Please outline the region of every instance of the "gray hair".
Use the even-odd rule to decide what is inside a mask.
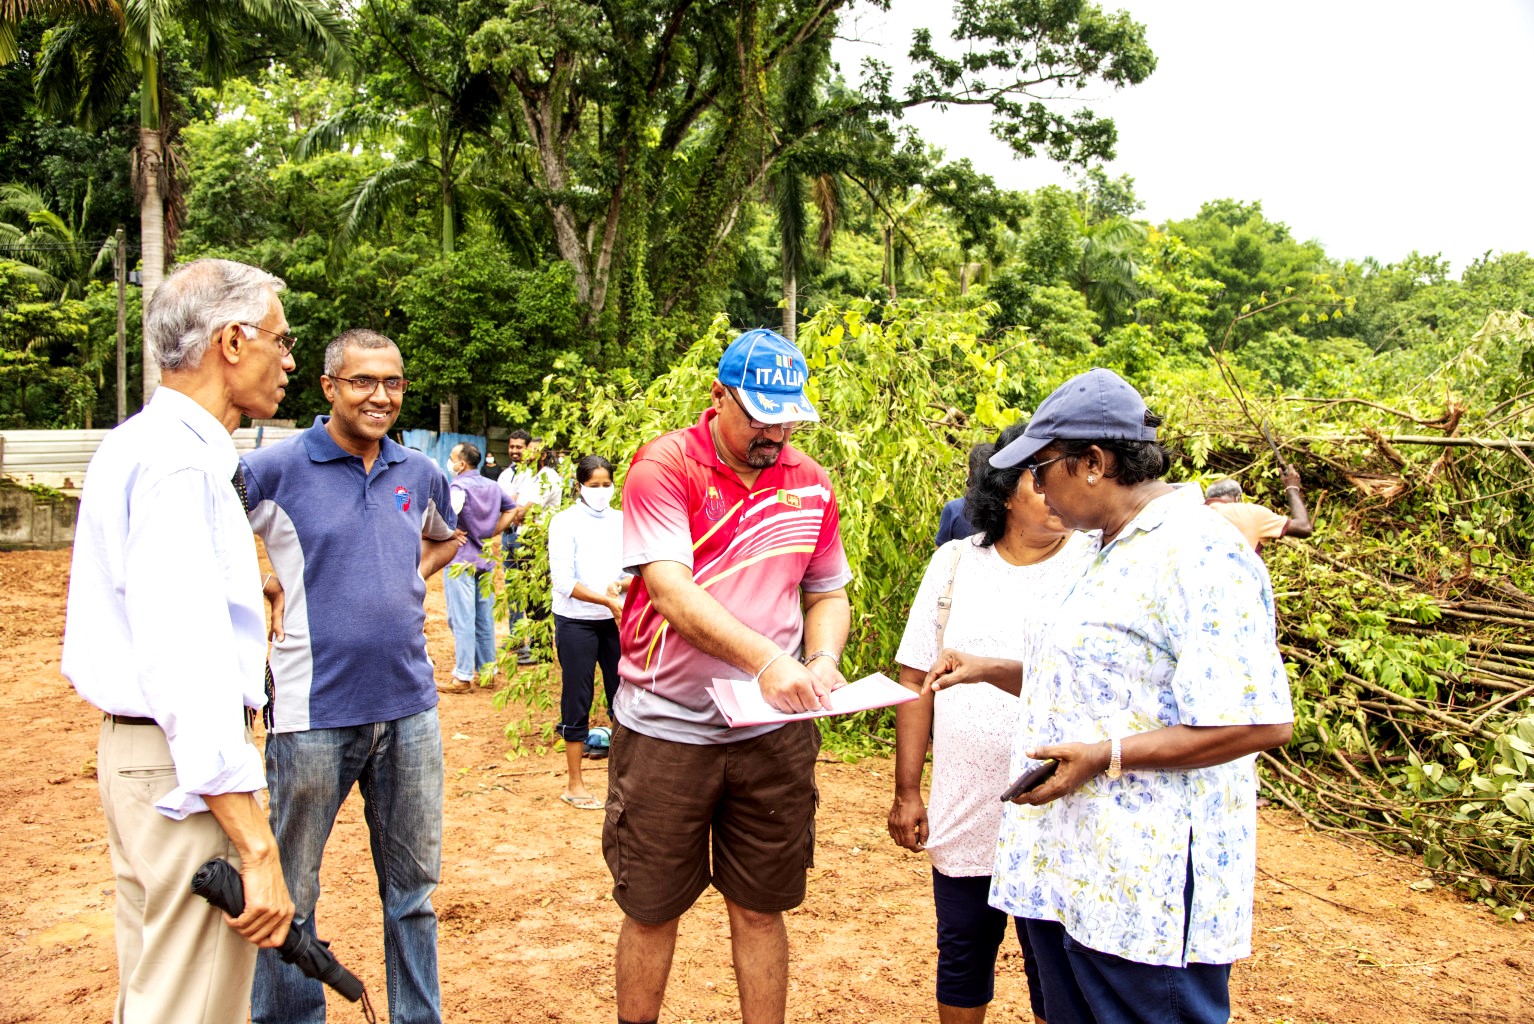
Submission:
[[[259,323],[268,313],[270,298],[285,289],[285,281],[255,267],[224,259],[200,259],[177,267],[154,291],[145,318],[145,338],[161,371],[191,370],[198,368],[214,333],[231,323]]]
[[[324,353],[323,370],[324,375],[333,377],[340,372],[344,363],[344,353],[347,348],[355,348],[373,350],[397,346],[395,342],[383,334],[363,328],[355,328],[343,332],[330,341]]]
[[[1239,482],[1232,478],[1224,478],[1209,485],[1205,490],[1205,500],[1226,500],[1239,503],[1243,498],[1243,491]]]

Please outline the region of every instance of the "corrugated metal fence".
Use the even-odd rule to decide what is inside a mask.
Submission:
[[[78,493],[91,458],[108,430],[0,430],[0,474],[23,484],[38,484],[70,493]],[[237,450],[244,452],[269,445],[298,432],[298,428],[267,426],[239,428],[232,436]]]

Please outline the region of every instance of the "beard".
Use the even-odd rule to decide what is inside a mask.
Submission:
[[[786,442],[776,442],[762,438],[753,441],[749,444],[745,461],[752,469],[762,469],[771,467],[777,463]]]

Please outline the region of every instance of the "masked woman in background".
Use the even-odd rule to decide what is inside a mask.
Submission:
[[[567,784],[560,800],[580,809],[600,809],[604,806],[584,786],[581,768],[590,722],[596,666],[600,665],[607,704],[610,714],[618,680],[619,645],[618,622],[631,576],[622,572],[622,512],[610,507],[615,494],[612,463],[600,455],[588,455],[579,460],[576,471],[577,501],[551,519],[548,535],[556,650],[562,667],[561,720],[557,730],[566,743]]]
[[[1018,698],[991,686],[959,688],[897,706],[895,796],[887,824],[894,842],[913,851],[926,850],[931,859],[938,946],[936,997],[940,1024],[980,1024],[993,997],[996,958],[1007,929],[1007,914],[987,905],[1003,806],[997,798],[1006,787]],[[990,468],[989,457],[1024,433],[1021,422],[1003,431],[994,443],[975,446],[965,513],[979,533],[945,543],[933,554],[912,606],[897,657],[901,683],[918,691],[928,670],[953,648],[973,658],[1016,664],[1019,636],[1052,607],[1081,570],[1089,543],[1050,513],[1020,467]],[[1016,922],[1036,1018],[1042,1016],[1041,995],[1022,923]],[[930,806],[922,805],[921,780],[929,740],[932,752]]]

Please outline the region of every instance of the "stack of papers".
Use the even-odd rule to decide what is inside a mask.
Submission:
[[[918,694],[882,674],[877,672],[835,690],[829,696],[830,709],[796,713],[787,713],[776,710],[765,701],[758,685],[751,680],[715,679],[707,691],[731,727],[741,727],[777,723],[846,714],[894,705],[917,699]]]

